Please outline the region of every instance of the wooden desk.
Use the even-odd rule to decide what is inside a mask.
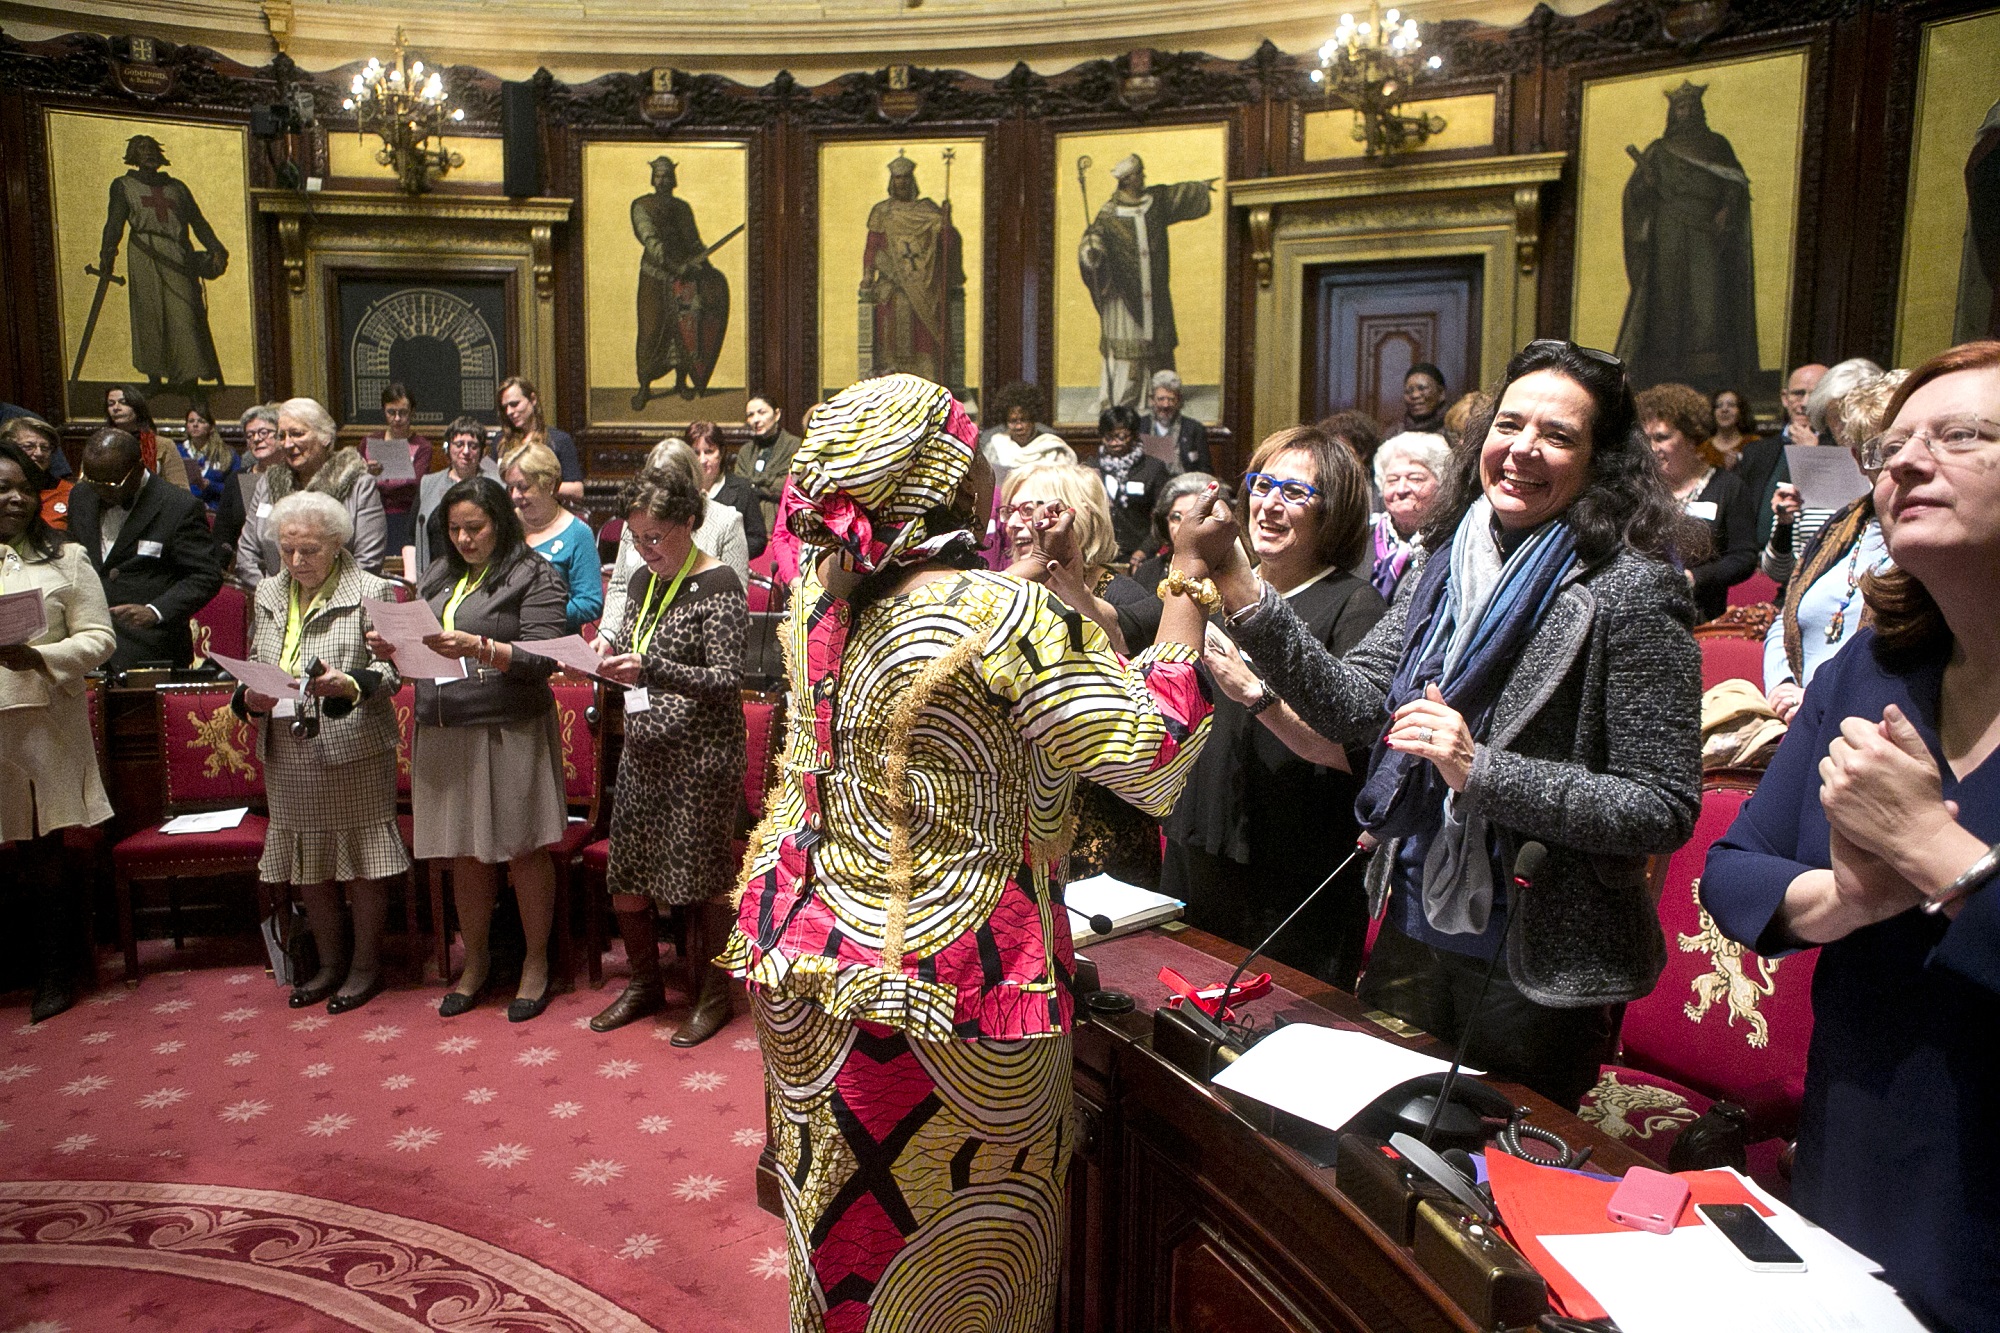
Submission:
[[[1069,1251],[1059,1309],[1064,1333],[1359,1333],[1376,1330],[1480,1331],[1399,1245],[1367,1219],[1334,1186],[1334,1174],[1260,1129],[1264,1108],[1191,1078],[1152,1052],[1150,1012],[1078,1021],[1075,1032],[1075,1090],[1080,1136],[1070,1178]],[[1530,1091],[1504,1082],[1498,1087],[1576,1147],[1591,1145],[1594,1162],[1616,1174],[1643,1159]],[[1342,1018],[1366,1021],[1356,998],[1282,966],[1270,966],[1278,984]],[[1217,958],[1220,978],[1239,960],[1243,949],[1190,929],[1176,938]],[[769,1149],[759,1164],[759,1202],[771,1212],[780,1211]],[[1383,1039],[1440,1054],[1440,1044],[1428,1036],[1400,1037],[1381,1028]]]

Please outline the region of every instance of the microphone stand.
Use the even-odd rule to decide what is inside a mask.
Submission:
[[[1359,856],[1371,848],[1367,841],[1357,841],[1355,847],[1339,865],[1313,890],[1256,946],[1244,957],[1228,980],[1218,1001],[1214,1016],[1218,1040],[1226,1039],[1222,1034],[1223,1016],[1227,1013],[1229,1000],[1235,991],[1236,984],[1250,963],[1267,949],[1295,918]],[[1190,1006],[1200,1014],[1200,1005]]]

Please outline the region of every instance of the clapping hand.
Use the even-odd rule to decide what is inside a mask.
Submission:
[[[1860,849],[1894,863],[1904,851],[1939,835],[1954,819],[1942,797],[1940,772],[1920,733],[1897,706],[1886,706],[1880,723],[1849,716],[1819,766],[1822,804],[1833,831]]]
[[[1241,539],[1241,527],[1233,510],[1222,498],[1217,484],[1211,483],[1173,532],[1174,564],[1193,578],[1211,574],[1220,581],[1227,576],[1247,572],[1249,567]]]

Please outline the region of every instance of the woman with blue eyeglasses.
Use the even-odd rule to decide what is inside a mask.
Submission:
[[[1268,688],[1223,634],[1211,633],[1203,658],[1223,697],[1215,699],[1210,743],[1168,820],[1162,890],[1187,902],[1190,923],[1248,948],[1264,937],[1306,898],[1354,844],[1356,777],[1366,750],[1350,751],[1314,732]],[[1347,442],[1317,427],[1301,426],[1271,435],[1254,453],[1238,507],[1263,579],[1280,594],[1314,640],[1336,655],[1353,648],[1384,614],[1385,603],[1368,581],[1352,573],[1368,546],[1368,474]],[[1358,878],[1331,887],[1272,945],[1272,957],[1346,990],[1354,987],[1367,926],[1366,897]]]
[[[1467,1060],[1573,1108],[1596,1082],[1600,1063],[1613,1052],[1623,1003],[1652,990],[1666,958],[1646,875],[1648,857],[1673,851],[1690,835],[1700,803],[1699,666],[1688,581],[1665,560],[1681,518],[1654,465],[1622,363],[1605,352],[1548,339],[1532,343],[1509,362],[1493,408],[1469,425],[1418,554],[1387,615],[1353,650],[1338,656],[1312,634],[1274,583],[1260,578],[1236,544],[1235,522],[1184,523],[1176,532],[1177,564],[1199,559],[1215,579],[1228,631],[1272,690],[1323,738],[1371,748],[1356,806],[1359,824],[1381,844],[1368,867],[1368,887],[1388,911],[1357,993],[1364,1002],[1465,1047]],[[1548,860],[1528,891],[1509,879],[1520,848],[1531,840],[1545,845]]]

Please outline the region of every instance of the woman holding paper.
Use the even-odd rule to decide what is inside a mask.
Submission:
[[[1706,859],[1700,896],[1724,934],[1768,957],[1818,946],[1809,1048],[1792,1198],[1804,1214],[1871,1258],[1931,1327],[1991,1330],[2000,1307],[2000,1214],[1991,1206],[2000,1178],[1991,1132],[2000,1093],[2000,888],[1994,882],[2000,835],[2000,625],[1992,603],[2000,578],[2000,342],[1984,341],[1949,349],[1917,368],[1891,399],[1888,427],[1861,447],[1895,569],[1863,578],[1872,623],[1820,669],[1759,789]]]
[[[1887,553],[1887,530],[1893,520],[1876,509],[1872,490],[1831,515],[1794,567],[1788,567],[1780,613],[1767,631],[1764,656],[1764,690],[1773,713],[1790,723],[1817,668],[1832,657],[1869,621],[1871,613],[1860,592],[1865,577],[1894,567]],[[1830,418],[1836,436],[1847,441],[1859,464],[1859,447],[1885,425],[1888,405],[1909,371],[1896,369],[1842,397]]]
[[[1679,551],[1701,621],[1713,620],[1726,609],[1729,589],[1748,578],[1757,567],[1756,534],[1756,500],[1733,472],[1710,465],[1704,448],[1716,430],[1712,409],[1706,398],[1689,386],[1669,382],[1638,393],[1636,401],[1642,428],[1651,447],[1660,475],[1695,531],[1703,534],[1702,548]]]
[[[351,519],[341,503],[324,494],[301,491],[276,502],[267,523],[279,550],[283,568],[256,588],[251,610],[251,657],[296,678],[321,665],[305,688],[313,704],[278,698],[240,685],[231,706],[256,724],[271,822],[258,872],[263,882],[294,885],[309,917],[320,960],[319,972],[295,986],[288,1003],[298,1009],[325,1001],[328,1013],[342,1014],[368,1003],[383,987],[380,950],[387,905],[386,882],[410,866],[396,823],[396,719],[392,699],[401,682],[392,664],[374,661],[364,640],[370,626],[364,601],[388,599],[389,584],[361,569],[346,545],[352,535]],[[352,915],[352,949],[344,949],[342,888]],[[317,719],[316,734],[299,734]]]
[[[625,743],[612,810],[607,884],[632,971],[624,992],[590,1022],[594,1031],[610,1031],[666,1007],[654,925],[657,907],[685,907],[692,913],[689,954],[694,1011],[671,1040],[683,1048],[701,1043],[725,1026],[732,1012],[728,979],[707,961],[722,951],[731,923],[729,896],[738,866],[732,843],[746,760],[746,729],[738,692],[748,616],[744,590],[733,571],[695,546],[694,534],[709,504],[691,457],[683,447],[662,467],[645,469],[624,491],[622,509],[644,568],[629,581],[624,622],[596,639],[604,676],[626,686]]]
[[[1467,1060],[1575,1107],[1614,1048],[1622,1003],[1651,991],[1666,961],[1646,873],[1648,857],[1678,848],[1689,836],[1700,806],[1699,666],[1687,580],[1666,561],[1680,517],[1648,450],[1622,361],[1563,340],[1535,340],[1510,360],[1495,404],[1469,424],[1419,554],[1388,613],[1354,649],[1336,658],[1239,551],[1234,521],[1180,525],[1175,548],[1213,567],[1229,630],[1272,690],[1318,734],[1345,744],[1373,744],[1357,805],[1361,826],[1383,844],[1368,868],[1370,892],[1389,908],[1357,993],[1363,1001],[1452,1041],[1462,1040],[1490,963],[1492,983]],[[1547,846],[1547,866],[1526,893],[1510,882],[1518,848],[1531,839]]]
[[[82,951],[83,890],[65,874],[62,829],[101,823],[113,813],[98,772],[82,677],[108,660],[117,645],[102,586],[83,547],[67,541],[43,520],[37,482],[43,472],[13,440],[0,441],[0,593],[40,592],[44,628],[22,641],[0,647],[0,842],[13,842],[30,907],[29,929],[41,969],[29,1016],[36,1024],[72,1006],[71,967]]]
[[[420,859],[452,858],[454,897],[466,951],[464,972],[438,1009],[442,1017],[458,1016],[475,1006],[486,984],[490,966],[489,931],[502,863],[515,890],[526,943],[521,979],[507,1018],[518,1023],[539,1016],[548,1002],[547,944],[554,911],[555,871],[548,849],[562,838],[566,817],[560,740],[548,678],[558,664],[516,646],[564,636],[566,595],[560,574],[526,546],[519,518],[500,484],[482,475],[454,484],[440,500],[449,546],[425,573],[418,592],[442,625],[422,645],[444,658],[463,660],[466,678],[418,678],[412,784],[415,852]],[[393,661],[397,649],[377,632],[369,634],[369,647],[379,657]]]
[[[501,478],[520,518],[529,547],[563,574],[567,588],[565,615],[567,631],[572,634],[599,618],[604,608],[604,583],[595,538],[588,525],[565,509],[556,497],[562,479],[560,462],[546,446],[532,442],[517,447],[501,461]]]

